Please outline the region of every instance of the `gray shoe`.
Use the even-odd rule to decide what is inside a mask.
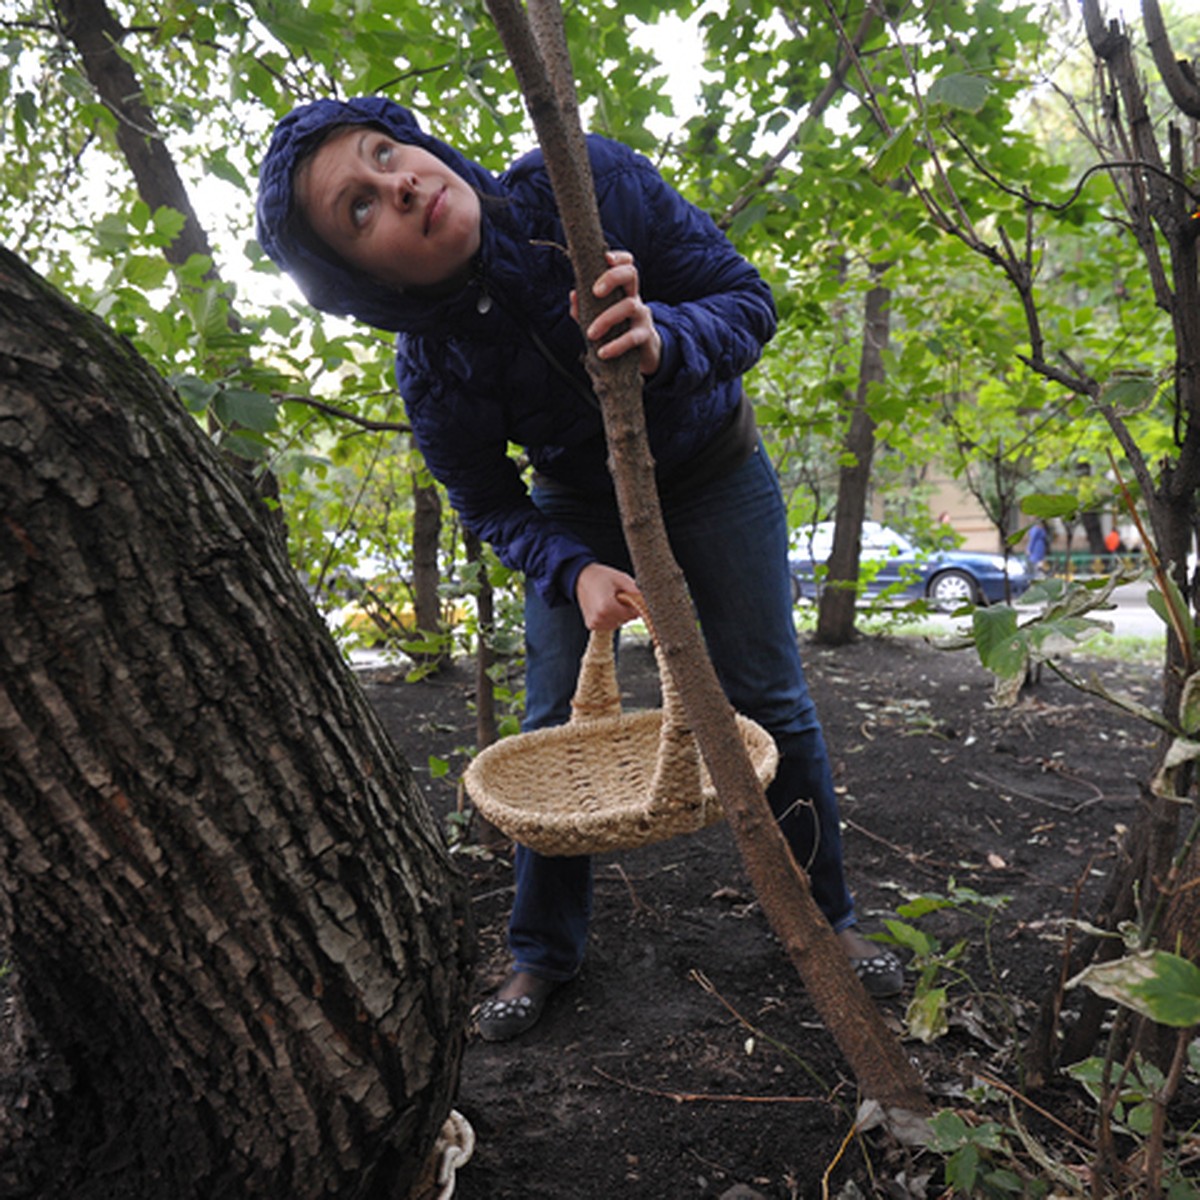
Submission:
[[[476,1023],[480,1036],[488,1042],[504,1042],[522,1035],[535,1025],[543,1013],[547,999],[558,986],[558,982],[534,977],[528,993],[508,998],[494,996],[485,1001],[478,1011]]]
[[[874,998],[885,998],[897,995],[903,990],[904,973],[901,961],[895,954],[887,950],[883,950],[876,954],[863,958],[852,958],[850,962],[868,994]]]

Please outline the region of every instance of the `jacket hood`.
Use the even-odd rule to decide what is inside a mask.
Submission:
[[[502,189],[494,175],[445,143],[423,131],[409,110],[384,97],[361,97],[343,101],[323,99],[296,108],[277,125],[260,169],[256,211],[257,237],[267,255],[298,283],[309,302],[323,311],[340,316],[352,316],[374,326],[395,331],[411,328],[429,308],[428,302],[376,282],[313,251],[298,237],[294,213],[293,180],[296,168],[322,132],[337,124],[368,124],[378,126],[397,141],[419,147],[438,158],[484,195],[501,195]]]

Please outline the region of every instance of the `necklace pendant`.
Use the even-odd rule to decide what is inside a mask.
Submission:
[[[488,314],[494,304],[491,296],[484,292],[479,297],[476,304],[477,312],[482,315]]]

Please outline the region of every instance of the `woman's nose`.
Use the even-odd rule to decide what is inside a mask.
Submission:
[[[418,181],[415,175],[410,172],[400,172],[394,177],[393,192],[394,201],[399,208],[406,210],[413,206],[417,195],[418,187]]]

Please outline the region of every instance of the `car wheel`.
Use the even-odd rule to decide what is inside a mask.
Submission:
[[[939,611],[952,611],[966,603],[978,603],[978,595],[975,583],[971,576],[960,570],[950,570],[938,574],[930,583],[928,589],[928,598]]]

